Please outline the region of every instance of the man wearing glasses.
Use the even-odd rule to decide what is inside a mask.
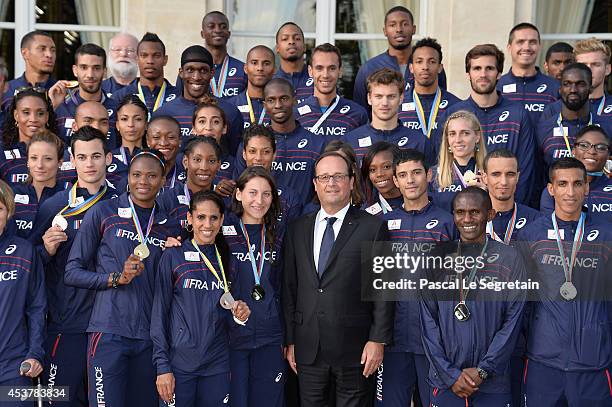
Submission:
[[[610,154],[609,139],[602,127],[595,125],[588,125],[580,130],[576,135],[576,139],[572,151],[573,156],[584,164],[587,171],[587,176],[589,184],[589,192],[584,203],[590,213],[596,214],[601,213],[612,213],[612,181],[605,172],[606,163]],[[540,210],[542,213],[549,214],[554,210],[554,200],[547,189],[543,189],[540,202]]]
[[[136,79],[138,72],[138,68],[136,55],[136,51],[138,44],[138,39],[133,35],[126,33],[120,33],[111,38],[109,44],[109,48],[107,66],[111,76],[103,81],[102,86],[103,92],[111,94],[124,87],[131,84]]]
[[[389,240],[386,228],[381,220],[351,205],[351,190],[357,187],[351,165],[348,160],[337,152],[328,152],[321,155],[315,164],[314,187],[322,208],[299,219],[290,225],[285,241],[284,270],[282,299],[286,327],[287,359],[292,370],[298,374],[300,400],[303,407],[327,405],[330,397],[335,399],[338,407],[371,405],[374,373],[382,362],[385,343],[390,342],[392,334],[393,303],[380,301],[366,302],[361,300],[362,243]],[[335,394],[330,394],[331,383],[335,383]]]

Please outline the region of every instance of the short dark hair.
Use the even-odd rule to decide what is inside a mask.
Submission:
[[[302,29],[297,23],[290,21],[283,23],[278,29],[275,36],[275,40],[278,44],[278,37],[280,33],[283,28],[289,25],[293,25],[294,26],[298,29],[301,34],[303,39],[304,39],[304,33]]]
[[[559,170],[570,169],[580,169],[584,173],[583,177],[586,182],[587,178],[587,171],[583,163],[577,159],[573,157],[565,157],[557,160],[553,162],[549,168],[549,178],[552,182],[554,175],[554,173]]]
[[[244,131],[243,136],[243,149],[246,151],[248,143],[252,138],[257,137],[263,137],[267,139],[270,143],[274,152],[276,152],[276,144],[275,137],[273,133],[268,126],[261,125],[257,124],[253,124]]]
[[[148,125],[150,127],[154,122],[161,121],[167,121],[171,123],[177,127],[179,135],[180,133],[181,135],[181,128],[180,124],[177,120],[177,119],[172,116],[166,115],[161,115],[153,117],[149,122]]]
[[[566,66],[565,66],[561,73],[561,79],[567,72],[571,71],[576,70],[583,72],[586,76],[590,85],[592,84],[592,72],[590,68],[586,65],[582,63],[576,62],[574,62],[570,64]]]
[[[267,88],[271,86],[278,85],[286,87],[290,92],[293,96],[295,93],[295,89],[291,82],[290,82],[283,78],[274,78],[269,81],[268,81],[264,87],[264,96]]]
[[[398,86],[400,95],[404,93],[404,78],[402,74],[395,70],[386,67],[378,70],[369,75],[367,79],[367,92],[370,93],[372,85],[390,85],[395,84]]]
[[[430,169],[429,168],[426,162],[426,157],[423,153],[419,151],[414,149],[409,148],[401,150],[399,154],[395,158],[393,162],[393,170],[394,176],[397,171],[397,167],[401,164],[407,162],[417,162],[421,164],[426,172]]]
[[[373,190],[374,186],[369,177],[369,172],[372,161],[377,154],[387,151],[392,154],[392,162],[395,162],[401,151],[397,145],[384,141],[377,141],[368,148],[366,153],[362,160],[361,167],[361,175],[364,185],[365,199],[367,204],[370,205],[374,203],[376,197]]]
[[[130,94],[122,98],[117,107],[115,112],[119,112],[124,106],[130,105],[134,105],[141,109],[146,119],[148,120],[149,112],[147,107],[144,102],[140,99],[138,95]]]
[[[72,134],[70,142],[71,152],[74,157],[75,151],[75,145],[77,141],[88,142],[94,140],[100,140],[103,146],[103,150],[106,155],[110,152],[110,148],[109,148],[106,134],[95,128],[91,126],[87,125],[81,127]]]
[[[600,134],[607,140],[609,140],[607,135],[605,131],[602,127],[598,125],[590,124],[580,129],[575,136],[575,142],[576,142],[580,139],[586,134],[591,132],[595,132]]]
[[[394,6],[386,12],[384,20],[385,25],[386,24],[388,16],[393,13],[396,12],[402,12],[408,14],[409,18],[414,25],[414,17],[411,11],[406,8],[407,7],[399,6]]]
[[[503,72],[504,58],[505,58],[503,52],[494,44],[481,44],[475,46],[466,54],[465,61],[465,69],[466,73],[469,73],[471,65],[471,60],[479,58],[485,56],[492,56],[496,58],[496,67],[499,72]]]
[[[493,208],[491,199],[487,191],[479,187],[473,186],[468,186],[468,187],[460,191],[453,197],[452,202],[452,209],[454,213],[455,205],[456,201],[462,196],[467,195],[473,195],[477,196],[481,199],[484,204],[487,211]]]
[[[517,162],[517,169],[518,167],[518,160],[515,154],[510,151],[510,150],[503,148],[491,151],[485,156],[484,163],[483,168],[484,166],[484,171],[487,172],[487,168],[489,160],[493,158],[508,158],[515,159]]]
[[[157,164],[159,164],[162,171],[162,176],[165,172],[165,168],[166,164],[163,154],[159,150],[151,148],[144,148],[132,157],[130,162],[128,166],[128,171],[132,166],[138,159],[145,158],[150,158],[154,159]]]
[[[161,40],[157,34],[149,32],[146,32],[141,39],[138,44],[137,48],[137,52],[138,52],[142,43],[147,42],[151,42],[160,44],[162,51],[165,56],[166,52],[166,48],[165,45],[162,40]]]
[[[553,44],[548,48],[548,49],[545,56],[545,60],[548,61],[551,57],[553,52],[554,53],[573,53],[573,47],[569,44],[565,42],[557,42]]]
[[[247,60],[250,53],[256,50],[263,50],[267,52],[268,52],[271,57],[271,59],[274,66],[275,62],[275,54],[273,50],[265,45],[259,44],[260,45],[256,45],[249,49],[247,53]]]
[[[412,55],[414,55],[414,52],[419,48],[424,47],[428,47],[433,49],[436,50],[439,56],[439,63],[442,63],[443,54],[442,53],[442,49],[441,45],[437,42],[437,40],[429,37],[425,37],[418,41],[417,41],[412,50]]]
[[[540,33],[538,28],[533,24],[527,22],[523,22],[516,25],[511,29],[509,33],[508,44],[511,44],[514,38],[514,33],[517,31],[527,29],[531,29],[537,32],[538,40],[539,43],[540,41]]]
[[[188,157],[192,154],[196,146],[200,144],[207,144],[211,146],[215,152],[218,160],[220,160],[222,156],[222,152],[221,148],[215,139],[211,137],[201,136],[195,136],[190,138],[185,145],[184,150],[184,155]]]
[[[337,55],[339,63],[338,67],[342,67],[342,59],[340,51],[336,46],[329,43],[325,43],[317,46],[313,49],[310,58],[309,65],[312,66],[312,61],[314,57],[315,54],[319,52],[326,53],[334,53]]]
[[[330,157],[336,157],[342,159],[345,163],[346,164],[349,177],[354,177],[354,173],[353,168],[349,160],[344,156],[338,152],[336,151],[329,151],[323,153],[319,156],[315,162],[314,166],[315,170],[315,177],[316,175],[316,169],[320,161],[325,158]]]
[[[228,23],[229,25],[229,19],[223,12],[216,10],[209,12],[203,16],[202,22],[201,24],[203,28],[205,23],[204,23],[206,19],[212,15],[218,15],[224,18]]]
[[[75,64],[77,64],[78,59],[80,55],[92,55],[97,56],[102,58],[102,66],[106,68],[106,53],[104,48],[92,43],[88,43],[82,45],[78,47],[75,53]]]
[[[21,49],[28,48],[36,36],[43,36],[49,38],[53,40],[52,36],[47,32],[45,31],[39,30],[35,30],[30,32],[23,36],[20,43],[20,47]]]

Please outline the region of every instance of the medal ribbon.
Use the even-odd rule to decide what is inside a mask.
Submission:
[[[218,81],[218,83],[216,83],[213,76],[210,82],[210,87],[213,95],[219,98],[223,96],[223,93],[225,86],[228,74],[229,66],[229,58],[227,54],[223,61]]]
[[[184,187],[184,194],[187,199],[187,204],[189,207],[190,197],[190,193],[187,185],[185,182]]]
[[[210,261],[204,253],[200,250],[198,245],[194,239],[190,239],[192,244],[198,252],[206,266],[220,284],[222,281],[220,277],[218,273]],[[215,244],[215,252],[216,256],[221,272],[223,279],[223,289],[225,293],[229,292],[227,281],[223,266],[222,259]]]
[[[569,142],[568,135],[565,130],[565,129],[562,124],[562,114],[560,111],[557,121],[558,128],[559,128],[563,136],[566,147],[569,154],[571,155],[571,147]],[[588,125],[592,125],[592,113],[590,113],[590,115]]]
[[[242,231],[245,237],[247,245],[249,252],[250,260],[253,272],[256,285],[260,285],[260,280],[264,265],[265,253],[265,232],[266,230],[265,225],[262,225],[261,240],[260,256],[259,267],[256,266],[255,255],[254,251],[250,243],[250,240],[247,231],[241,219],[240,226]]]
[[[460,181],[463,187],[465,188],[467,187],[467,183],[466,182],[463,175],[457,166],[456,163],[453,162],[453,169],[456,175]],[[475,174],[477,173],[477,169],[475,166],[474,173]]]
[[[566,282],[571,282],[573,270],[578,253],[580,249],[584,233],[584,226],[586,215],[582,212],[574,236],[571,255],[569,264],[567,264],[562,242],[560,236],[559,230],[554,210],[551,216],[552,222],[555,233],[555,237],[562,262]]]
[[[464,279],[460,278],[461,283],[460,292],[460,303],[465,303],[468,294],[470,290],[469,286],[473,280],[475,276],[478,267],[478,263],[476,261],[469,274],[468,279],[468,288],[463,289],[463,280]],[[482,257],[485,252],[488,245],[488,238],[485,233],[485,242],[481,251],[479,257]],[[461,243],[459,241],[459,246]]]
[[[600,102],[597,111],[597,115],[600,116],[602,115],[606,100],[605,93]]]
[[[503,242],[494,230],[492,221],[488,221],[486,227],[486,233],[490,236],[495,240],[508,245],[510,242],[511,238],[515,225],[517,213],[517,205],[515,202],[513,212],[510,220],[507,226]]]
[[[248,94],[248,91],[245,92],[248,106],[250,119],[251,123],[255,124],[255,116],[254,111],[251,100]],[[262,110],[258,119],[257,124],[262,124],[265,114],[265,108],[262,107]]]
[[[166,81],[164,80],[153,107],[153,112],[155,112],[158,108],[162,106],[164,102],[167,85]],[[145,97],[140,83],[139,81],[137,85],[138,89],[138,96],[141,100],[142,102],[146,104]]]
[[[76,204],[76,194],[77,184],[75,183],[72,187],[70,191],[69,196],[68,205],[61,210],[58,215],[65,217],[65,218],[78,215],[85,212],[99,201],[103,197],[107,190],[107,185],[105,184],[103,189],[96,194],[79,204]]]
[[[126,152],[125,151],[125,147],[120,147],[120,151],[122,158],[122,160],[125,165],[129,165],[129,161],[128,161]]]
[[[433,130],[436,118],[438,114],[440,102],[441,102],[441,91],[439,87],[438,87],[433,101],[431,107],[429,116],[428,121],[425,121],[425,115],[423,107],[416,90],[413,90],[413,99],[415,103],[415,108],[419,122],[421,126],[421,130],[425,136],[429,139],[431,135],[431,131]]]
[[[143,233],[142,228],[132,201],[128,195],[128,200],[130,205],[132,216],[133,221],[141,243],[142,244],[146,245],[146,241],[151,231],[154,219],[155,207],[152,208],[151,214],[149,218],[147,226],[146,235]]]
[[[309,130],[313,133],[315,133],[322,124],[332,112],[338,104],[339,102],[340,97],[341,96],[337,95],[333,104],[329,106],[327,110],[323,113],[316,123]]]
[[[385,213],[390,212],[393,210],[391,206],[385,198],[379,192],[379,199],[383,214],[387,214]]]

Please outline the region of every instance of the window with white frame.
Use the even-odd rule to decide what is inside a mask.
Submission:
[[[387,42],[382,32],[384,24],[384,16],[387,10],[397,5],[406,6],[414,15],[418,33],[414,38],[424,36],[425,30],[419,21],[426,21],[427,0],[379,0],[375,1],[365,0],[268,0],[264,8],[260,3],[250,0],[225,0],[225,9],[229,19],[232,33],[229,50],[232,55],[243,60],[251,47],[261,43],[274,49],[275,41],[274,36],[279,26],[285,21],[294,21],[304,30],[308,50],[316,44],[330,42],[339,47],[343,56],[344,74],[339,84],[341,93],[348,97],[352,96],[353,83],[359,68],[364,61],[384,51],[387,47]]]
[[[106,48],[111,37],[116,33],[121,31],[121,20],[125,15],[126,0],[0,0],[0,52],[9,71],[9,77],[20,76],[24,69],[23,61],[20,55],[20,40],[27,33],[34,30],[41,30],[49,32],[53,38],[58,50],[54,76],[58,78],[72,78],[71,68],[74,61],[74,53],[81,44],[91,42]]]

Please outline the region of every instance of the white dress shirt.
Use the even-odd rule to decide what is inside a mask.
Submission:
[[[350,206],[350,203],[333,215],[329,215],[322,207],[318,212],[315,219],[313,242],[313,254],[315,267],[318,272],[318,265],[320,250],[324,233],[327,225],[327,217],[336,217],[337,219],[333,225],[334,235],[334,239],[336,239],[342,226],[345,217]]]

